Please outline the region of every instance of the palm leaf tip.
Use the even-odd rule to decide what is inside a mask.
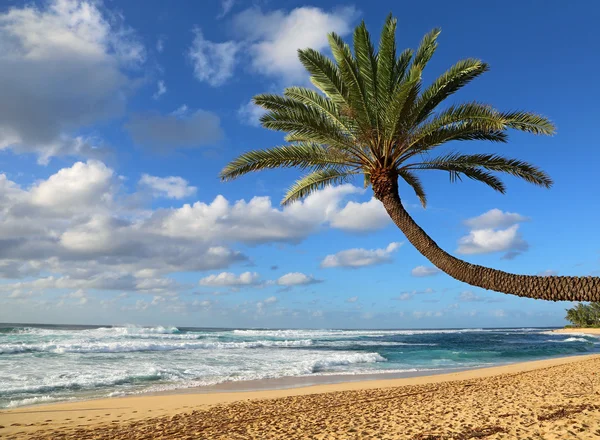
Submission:
[[[534,113],[519,111],[514,111],[512,112],[504,112],[500,114],[506,121],[507,126],[514,129],[538,135],[554,135],[556,132],[556,127],[548,118]]]

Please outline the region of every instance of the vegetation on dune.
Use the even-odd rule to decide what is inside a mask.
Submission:
[[[254,102],[267,111],[260,120],[265,128],[287,133],[286,144],[268,149],[251,151],[241,155],[222,170],[221,179],[230,180],[250,172],[266,169],[295,167],[308,172],[287,191],[282,203],[290,203],[328,185],[345,183],[362,174],[365,187],[371,186],[376,198],[381,201],[391,218],[415,247],[437,267],[454,278],[475,286],[520,296],[553,300],[600,301],[600,278],[517,275],[465,262],[447,253],[415,223],[403,206],[399,193],[398,180],[409,186],[425,207],[427,203],[425,187],[420,176],[423,171],[436,170],[448,173],[451,183],[470,178],[502,193],[507,189],[498,174],[504,173],[545,188],[552,186],[552,180],[545,172],[530,163],[496,154],[464,154],[458,151],[435,156],[436,147],[450,142],[478,140],[505,143],[510,129],[541,135],[552,135],[556,128],[546,117],[524,111],[502,111],[481,102],[456,103],[440,109],[445,100],[488,70],[488,64],[472,58],[459,61],[426,87],[422,81],[423,71],[436,50],[440,29],[435,29],[425,36],[416,50],[407,49],[398,53],[395,38],[397,22],[390,14],[385,23],[377,51],[364,23],[355,28],[352,48],[335,33],[328,35],[334,61],[313,49],[298,50],[299,58],[309,73],[312,84],[321,92],[303,87],[288,87],[282,95],[264,94],[255,97]]]
[[[584,328],[600,327],[600,302],[593,302],[588,304],[579,303],[574,308],[566,309],[567,313],[566,318],[571,323],[571,327]]]

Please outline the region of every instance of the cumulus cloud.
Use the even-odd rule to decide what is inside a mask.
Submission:
[[[288,273],[282,276],[276,280],[276,284],[280,286],[289,287],[314,284],[322,282],[320,280],[316,279],[311,275],[307,275],[303,273],[297,272],[291,272],[293,273]]]
[[[273,296],[267,298],[262,302],[265,304],[273,304],[278,302],[278,301],[277,297]]]
[[[439,269],[435,267],[417,266],[411,270],[411,275],[415,277],[425,277],[434,276],[440,273]]]
[[[56,174],[50,176],[47,180],[38,182],[30,190],[30,201],[32,205],[53,211],[72,212],[83,209],[82,207],[91,208],[109,205],[112,199],[114,180],[114,172],[103,163],[95,160],[91,160],[86,163],[80,162],[75,163],[72,167],[59,170]]]
[[[214,87],[224,84],[232,75],[234,70],[236,59],[236,55],[240,48],[239,43],[232,41],[217,43],[205,39],[201,30],[197,27],[194,31],[195,36],[191,47],[188,53],[193,64],[194,74],[198,81],[205,82]]]
[[[232,287],[255,286],[260,283],[260,277],[258,273],[254,272],[245,272],[239,275],[229,272],[222,272],[222,273],[210,275],[201,279],[198,283],[202,286],[223,287]]]
[[[144,62],[145,51],[133,32],[116,16],[109,19],[103,14],[97,2],[74,0],[51,0],[41,7],[31,5],[8,8],[0,14],[0,84],[0,149],[9,148],[17,152],[33,152],[38,154],[40,162],[46,163],[50,157],[60,155],[98,155],[98,144],[92,138],[74,134],[83,128],[98,121],[119,115],[125,108],[126,98],[135,86],[136,78],[129,73]]]
[[[531,219],[516,213],[504,212],[496,208],[490,210],[479,216],[471,218],[465,221],[465,225],[472,229],[486,229],[507,228],[516,224],[528,221]]]
[[[323,50],[328,46],[327,34],[333,31],[343,36],[348,34],[351,30],[352,24],[358,14],[356,9],[352,7],[339,8],[329,12],[316,7],[305,6],[293,9],[289,12],[279,10],[265,13],[257,8],[247,9],[234,17],[234,27],[249,44],[248,52],[251,57],[251,63],[253,70],[261,74],[277,78],[286,83],[302,81],[306,81],[306,73],[297,56],[297,49],[312,48],[316,50]]]
[[[180,177],[174,176],[165,177],[163,178],[155,176],[151,176],[147,174],[143,174],[139,182],[139,184],[150,189],[156,197],[165,197],[173,199],[182,199],[194,195],[196,192],[197,188],[193,186],[190,186],[186,180]]]
[[[202,110],[190,111],[185,105],[174,112],[169,114],[162,114],[154,112],[133,114],[125,127],[136,144],[157,151],[166,151],[179,148],[192,148],[213,145],[223,138],[223,134],[220,119],[216,114]]]
[[[0,278],[26,280],[7,284],[3,288],[9,294],[15,291],[90,290],[162,294],[194,288],[176,281],[169,275],[182,272],[223,271],[234,265],[248,260],[247,256],[232,248],[241,244],[254,245],[262,243],[297,243],[325,228],[334,228],[330,218],[345,207],[344,200],[362,191],[351,185],[325,188],[302,201],[283,208],[273,206],[270,197],[260,197],[232,202],[220,195],[211,201],[154,209],[139,204],[146,199],[137,192],[129,193],[114,170],[99,161],[89,160],[58,170],[55,174],[24,188],[0,173]],[[191,191],[187,183],[149,176],[144,178],[139,190],[146,191],[147,186],[175,198]],[[299,272],[287,274],[271,283],[283,287],[313,284],[321,280]],[[213,280],[230,279],[225,276],[213,275]],[[235,275],[244,283],[248,276]]]
[[[358,248],[341,251],[335,254],[328,255],[321,261],[321,267],[325,268],[340,267],[344,267],[355,268],[382,264],[391,262],[393,254],[403,243],[391,242],[386,248],[376,249],[369,249]]]
[[[363,192],[353,185],[328,186],[304,199],[282,209],[274,207],[269,197],[254,197],[250,201],[240,200],[232,204],[222,196],[218,196],[210,203],[197,202],[192,205],[187,204],[178,209],[160,210],[151,218],[151,223],[169,236],[183,238],[191,236],[199,237],[206,236],[220,236],[227,240],[254,244],[268,242],[298,242],[325,225],[344,230],[349,230],[346,225],[334,224],[332,221],[343,208],[342,202],[347,196]],[[366,215],[370,206],[364,205],[363,211],[357,214]]]
[[[333,31],[343,36],[348,35],[359,12],[354,7],[344,7],[328,11],[315,7],[303,6],[290,11],[278,10],[264,13],[257,7],[247,9],[233,17],[233,28],[237,33],[237,39],[223,42],[214,42],[206,39],[200,29],[196,28],[194,41],[188,53],[193,65],[196,78],[214,87],[222,85],[231,78],[239,57],[247,57],[252,71],[274,79],[283,84],[295,82],[307,82],[307,74],[297,57],[297,50],[309,47],[320,51],[328,47],[327,34]],[[255,123],[257,111],[251,107],[246,105],[240,109],[240,117],[251,124]],[[224,0],[218,19],[228,14],[234,4],[234,0]]]
[[[528,249],[529,245],[522,237],[519,231],[520,222],[528,221],[528,218],[515,213],[506,213],[494,208],[480,216],[466,220],[466,225],[472,228],[468,235],[464,236],[459,239],[457,252],[463,254],[481,254],[499,252],[505,252],[503,258],[508,259],[512,259]]]
[[[354,297],[350,297],[346,299],[346,302],[349,303],[354,303],[358,301],[358,296],[352,296]]]
[[[391,222],[390,218],[382,204],[378,200],[373,197],[367,202],[361,203],[351,201],[347,203],[345,207],[338,212],[332,217],[331,222],[332,226],[342,229],[350,230],[358,232],[367,231],[383,228]]]

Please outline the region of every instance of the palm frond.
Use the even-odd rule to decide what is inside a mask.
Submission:
[[[328,168],[316,171],[315,171],[305,176],[294,183],[288,190],[281,203],[282,205],[286,205],[303,198],[318,190],[330,185],[345,183],[349,181],[353,173],[341,171],[333,168]]]
[[[501,130],[494,130],[493,128],[482,126],[476,122],[462,122],[462,123],[440,128],[429,133],[410,143],[408,147],[394,152],[394,162],[399,166],[409,158],[429,151],[442,144],[452,141],[464,141],[479,140],[506,143],[508,138],[507,134]]]
[[[412,59],[414,53],[412,49],[405,49],[398,57],[394,68],[394,72],[393,76],[394,80],[394,89],[404,81],[407,75],[408,69]]]
[[[531,164],[517,159],[507,158],[493,154],[484,154],[464,155],[457,153],[452,153],[427,161],[415,164],[405,165],[406,169],[431,169],[440,165],[447,167],[470,168],[475,168],[504,173],[520,178],[530,183],[548,188],[552,187],[553,181],[545,172]]]
[[[437,38],[441,32],[441,29],[435,28],[425,35],[422,40],[414,56],[413,65],[419,66],[422,71],[426,65],[433,55],[437,47]]]
[[[369,130],[374,126],[371,109],[365,88],[364,82],[359,72],[356,60],[352,54],[349,46],[343,40],[340,36],[334,33],[330,33],[328,37],[330,46],[343,80],[348,89],[349,104],[349,108],[345,109],[357,122],[360,127],[365,131]]]
[[[387,158],[393,145],[397,143],[403,130],[406,117],[409,113],[419,93],[420,87],[420,81],[415,80],[413,81],[406,81],[402,83],[391,97],[385,109],[383,120],[385,125],[384,136],[389,141],[384,156]]]
[[[415,174],[410,171],[406,169],[400,169],[398,172],[399,176],[403,178],[406,183],[412,187],[416,195],[419,199],[423,208],[426,208],[427,200],[425,192],[421,182],[419,178]]]
[[[328,144],[338,148],[351,148],[353,143],[346,132],[342,130],[332,121],[316,109],[305,106],[299,106],[298,108],[292,109],[284,108],[270,111],[260,117],[260,121],[263,127],[274,130],[286,132],[301,136],[303,140],[321,144]],[[254,99],[259,106],[264,102],[260,99]]]
[[[377,56],[368,31],[363,20],[360,25],[355,28],[353,39],[356,64],[359,75],[362,81],[365,95],[370,108],[376,111],[377,105],[377,82],[378,78],[377,65]],[[372,118],[377,125],[377,117]]]
[[[299,59],[311,76],[310,80],[314,85],[338,106],[349,105],[348,89],[343,80],[338,67],[333,61],[319,52],[312,49],[300,49],[298,52]]]
[[[520,111],[516,111],[512,112],[504,112],[500,113],[501,117],[505,119],[507,127],[539,135],[552,135],[555,133],[556,129],[553,123],[548,119],[542,116],[532,113]]]
[[[357,163],[354,160],[341,151],[337,151],[332,149],[328,149],[316,144],[306,143],[300,143],[275,147],[263,150],[256,150],[247,152],[239,156],[231,162],[221,171],[220,176],[221,180],[225,181],[232,180],[240,176],[251,172],[265,169],[297,167],[301,169],[307,169],[318,170],[328,168],[345,169]]]
[[[377,59],[377,96],[378,100],[385,100],[392,94],[395,87],[394,79],[396,64],[396,41],[395,36],[397,24],[397,20],[390,13],[386,19],[381,35],[379,45]]]
[[[417,124],[425,120],[436,107],[444,100],[474,79],[488,70],[488,65],[476,59],[467,59],[458,62],[447,71],[435,80],[421,95],[415,106],[414,119],[414,123]]]
[[[448,172],[451,182],[461,181],[463,176],[473,180],[481,182],[489,186],[493,189],[504,194],[506,190],[502,181],[491,173],[477,167],[473,167],[463,164],[443,161],[425,163],[409,168],[416,170],[439,170]]]
[[[289,98],[315,109],[325,115],[326,115],[350,136],[353,137],[355,128],[352,125],[352,120],[344,116],[340,113],[339,108],[333,101],[324,97],[313,90],[302,87],[289,87],[284,90],[284,95]]]

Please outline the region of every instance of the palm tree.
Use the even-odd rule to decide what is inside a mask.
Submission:
[[[343,183],[362,173],[365,187],[371,185],[376,198],[381,201],[391,218],[416,248],[437,267],[454,278],[474,286],[515,295],[550,300],[600,301],[600,278],[517,275],[465,262],[447,253],[415,223],[403,206],[399,194],[399,177],[412,188],[424,207],[426,203],[425,190],[417,173],[426,170],[441,170],[449,173],[450,182],[468,178],[485,184],[504,194],[505,186],[495,173],[506,173],[548,189],[552,184],[550,177],[540,169],[526,162],[493,154],[463,154],[456,152],[433,157],[429,154],[437,147],[451,141],[487,140],[494,142],[507,142],[507,130],[513,129],[540,135],[552,135],[556,129],[548,119],[532,113],[520,111],[502,112],[489,105],[473,102],[451,105],[444,109],[438,109],[441,103],[471,81],[488,70],[488,65],[477,59],[460,60],[426,88],[422,83],[422,72],[437,48],[438,28],[425,35],[416,52],[407,49],[397,55],[395,37],[397,20],[389,15],[383,28],[378,50],[374,48],[364,22],[355,28],[353,39],[354,52],[335,32],[328,35],[334,61],[312,49],[298,50],[299,59],[310,74],[311,83],[322,93],[303,87],[286,88],[283,95],[263,94],[255,97],[254,102],[267,111],[260,120],[265,128],[287,133],[285,145],[243,154],[226,166],[219,176],[226,181],[253,171],[283,167],[295,167],[310,171],[290,188],[281,204],[288,204],[328,185]]]

